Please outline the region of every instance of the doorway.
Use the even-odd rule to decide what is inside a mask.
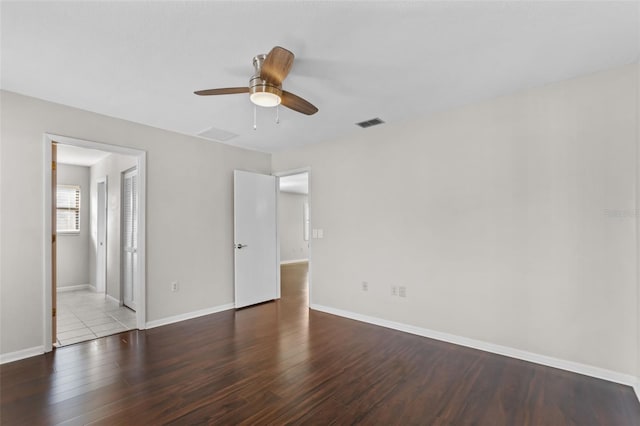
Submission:
[[[51,205],[54,213],[45,216],[45,235],[54,235],[52,239],[45,243],[45,269],[47,273],[44,288],[45,313],[43,322],[45,351],[50,351],[54,345],[66,345],[128,330],[145,328],[145,270],[136,265],[144,265],[145,249],[144,239],[145,231],[145,183],[146,155],[143,151],[54,135],[44,134],[45,165],[50,172],[45,174],[45,205]],[[124,265],[120,255],[121,219],[126,211],[120,195],[124,184],[124,174],[136,170],[127,177],[133,190],[129,191],[128,228],[130,232],[129,247],[136,249],[132,261]],[[137,311],[125,307],[123,283],[125,276],[129,284],[127,298]],[[61,275],[71,264],[76,266],[77,277],[73,279]],[[82,246],[85,238],[87,242],[81,249],[65,254],[64,245]],[[68,183],[60,180],[61,170],[66,170]],[[101,155],[91,163],[86,156]],[[66,232],[58,232],[61,223]],[[90,257],[90,261],[82,257],[82,253]],[[83,182],[83,174],[87,176]]]
[[[281,295],[283,299],[291,295],[297,295],[295,300],[303,300],[305,307],[309,307],[309,286],[310,250],[312,234],[310,227],[311,211],[309,201],[309,170],[295,171],[276,174],[279,178],[278,189],[278,235],[280,282]],[[287,286],[294,286],[297,288],[287,288]]]

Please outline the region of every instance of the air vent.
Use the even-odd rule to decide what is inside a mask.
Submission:
[[[373,119],[357,123],[355,124],[363,128],[366,128],[384,123],[384,121],[379,118],[375,118]]]
[[[237,134],[236,134],[212,127],[199,133],[198,135],[205,138],[216,141],[223,142],[227,141],[238,136]]]

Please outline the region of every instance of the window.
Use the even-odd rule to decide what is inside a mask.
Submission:
[[[56,210],[56,233],[80,233],[80,186],[74,185],[57,185]]]

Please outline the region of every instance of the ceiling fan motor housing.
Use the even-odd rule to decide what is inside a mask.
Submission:
[[[261,93],[270,94],[277,96],[278,100],[273,106],[279,104],[282,97],[282,90],[281,85],[274,84],[265,80],[260,77],[262,65],[266,57],[266,54],[260,54],[253,58],[253,63],[255,70],[255,74],[250,78],[249,87],[251,96],[255,95],[259,97]]]

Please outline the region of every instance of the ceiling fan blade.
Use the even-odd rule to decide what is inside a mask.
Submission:
[[[293,64],[294,54],[288,50],[276,45],[269,53],[268,53],[262,65],[260,72],[260,78],[276,85],[281,85],[288,74]]]
[[[282,91],[281,104],[293,110],[307,115],[311,115],[315,114],[318,110],[318,108],[302,98],[298,96],[286,91]]]
[[[234,94],[245,93],[249,93],[249,87],[234,87],[232,88],[227,88],[211,89],[196,91],[194,93],[201,96],[216,95]]]

